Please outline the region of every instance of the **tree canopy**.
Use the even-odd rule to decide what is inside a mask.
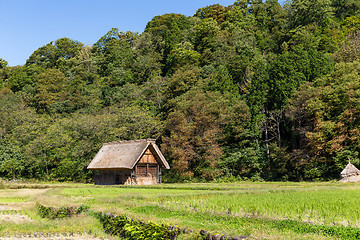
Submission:
[[[75,40],[63,37],[40,47],[31,54],[24,66],[9,66],[5,59],[0,58],[0,178],[32,178],[65,181],[91,181],[92,172],[85,169],[100,147],[105,142],[143,138],[156,138],[172,168],[164,176],[165,181],[193,181],[222,179],[285,180],[317,180],[336,179],[349,158],[355,165],[359,165],[360,73],[360,3],[354,0],[292,0],[281,6],[276,0],[240,0],[229,6],[213,5],[201,7],[193,16],[172,13],[153,17],[141,34],[112,28],[94,44],[89,46]]]

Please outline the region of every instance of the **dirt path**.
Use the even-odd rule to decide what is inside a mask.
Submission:
[[[0,240],[17,240],[21,239],[28,240],[65,240],[63,239],[70,240],[102,240],[101,238],[97,238],[90,235],[84,234],[74,234],[76,235],[70,234],[55,234],[49,235],[51,234],[45,234],[41,236],[40,236],[37,234],[28,235],[26,234],[16,234],[11,236],[5,237],[0,237]]]
[[[48,189],[12,189],[0,190],[0,200],[3,199],[0,203],[0,224],[20,224],[35,221],[28,216],[29,215],[24,214],[23,210],[33,206],[38,198],[45,199],[48,197],[46,196],[42,195],[51,189]],[[87,233],[65,233],[61,234],[57,233],[33,233],[29,234],[17,233],[0,235],[0,240],[16,240],[20,239],[29,240],[72,240],[102,240],[102,238],[95,237]],[[12,201],[18,199],[24,198],[24,201]],[[8,198],[10,200],[7,202]]]
[[[25,222],[29,222],[34,221],[26,215],[14,214],[1,214],[0,217],[0,221],[5,221],[9,223],[9,224],[13,223],[18,224]]]

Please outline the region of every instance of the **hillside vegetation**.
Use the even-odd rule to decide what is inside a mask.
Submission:
[[[22,66],[8,67],[6,60],[0,58],[0,178],[32,178],[63,181],[91,181],[92,172],[85,169],[104,142],[154,137],[173,169],[166,172],[165,181],[254,179],[252,180],[321,180],[336,179],[349,158],[355,165],[359,165],[360,132],[360,2],[353,0],[294,0],[282,6],[275,0],[240,0],[229,6],[213,5],[198,9],[194,16],[171,14],[156,16],[148,23],[143,33],[121,32],[115,27],[91,46],[65,37],[55,40],[36,50]]]

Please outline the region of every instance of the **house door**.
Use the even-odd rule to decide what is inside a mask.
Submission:
[[[122,181],[121,177],[123,176],[120,175],[116,175],[115,178],[115,184],[122,184],[121,179]]]

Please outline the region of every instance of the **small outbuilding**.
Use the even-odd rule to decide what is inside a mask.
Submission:
[[[357,169],[354,165],[350,163],[350,159],[347,165],[340,174],[340,181],[343,182],[360,182],[360,170]]]
[[[87,168],[95,171],[94,178],[95,184],[102,185],[113,185],[117,184],[132,185],[143,185],[158,184],[162,182],[161,172],[162,168],[170,169],[169,165],[155,142],[155,139],[142,139],[140,140],[122,141],[118,142],[104,143],[102,147],[88,166]]]

